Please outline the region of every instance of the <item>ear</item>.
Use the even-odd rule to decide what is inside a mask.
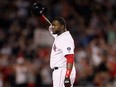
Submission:
[[[66,27],[64,25],[60,26],[62,27],[62,29]]]

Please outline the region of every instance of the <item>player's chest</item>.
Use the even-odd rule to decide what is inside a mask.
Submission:
[[[52,46],[52,51],[55,52],[60,52],[62,50],[60,49],[61,47],[60,41],[56,40],[55,40]]]

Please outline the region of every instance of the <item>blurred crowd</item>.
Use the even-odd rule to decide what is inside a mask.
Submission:
[[[116,87],[116,0],[39,0],[39,1],[43,3],[48,7],[48,11],[45,15],[47,16],[49,20],[52,20],[54,17],[61,16],[65,18],[67,23],[67,28],[71,33],[74,39],[76,48],[75,49],[75,63],[77,72],[75,84],[75,87]],[[52,87],[52,81],[51,74],[52,72],[49,66],[49,58],[51,46],[34,45],[34,32],[36,28],[43,28],[44,26],[36,17],[32,16],[30,9],[32,4],[37,0],[0,0],[0,87]]]

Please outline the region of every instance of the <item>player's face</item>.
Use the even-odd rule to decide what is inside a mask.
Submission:
[[[59,21],[55,20],[52,22],[52,28],[53,34],[59,34],[63,28],[63,25],[60,24]]]

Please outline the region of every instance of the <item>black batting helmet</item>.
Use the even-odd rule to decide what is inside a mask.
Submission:
[[[46,13],[47,9],[44,5],[38,2],[36,2],[32,5],[31,12],[32,14],[36,16],[40,16],[45,13]]]

